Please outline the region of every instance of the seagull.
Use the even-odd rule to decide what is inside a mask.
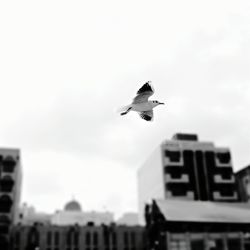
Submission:
[[[130,111],[134,111],[138,112],[141,118],[147,121],[152,121],[153,119],[153,108],[154,108],[159,105],[163,105],[164,103],[154,100],[148,100],[148,98],[154,94],[154,90],[150,83],[151,83],[151,81],[147,81],[137,92],[137,94],[134,98],[131,104],[126,106],[121,109],[120,114],[121,115],[125,115]]]

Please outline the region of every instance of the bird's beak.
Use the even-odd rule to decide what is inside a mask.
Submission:
[[[158,104],[165,105],[165,103],[161,103],[161,102]]]

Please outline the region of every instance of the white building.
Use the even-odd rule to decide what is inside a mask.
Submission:
[[[76,200],[72,200],[65,205],[64,210],[60,210],[53,214],[51,218],[51,223],[55,225],[73,225],[71,224],[85,225],[89,223],[90,222],[96,224],[94,225],[109,224],[114,222],[114,217],[113,213],[108,212],[86,211],[82,211],[81,206]]]
[[[115,222],[119,225],[134,226],[140,225],[139,224],[138,213],[128,212],[126,213],[125,213]]]
[[[49,214],[42,212],[37,212],[35,208],[32,206],[30,206],[26,203],[24,203],[19,210],[19,222],[24,225],[32,225],[35,223],[49,224],[51,223],[51,214]]]
[[[235,180],[233,172],[231,153],[229,147],[217,147],[213,142],[199,141],[197,135],[193,134],[179,134],[174,135],[172,139],[163,141],[147,159],[138,171],[138,183],[139,217],[140,222],[143,223],[144,219],[144,212],[145,204],[149,202],[153,199],[176,199],[210,201],[214,201],[235,202],[239,199]]]

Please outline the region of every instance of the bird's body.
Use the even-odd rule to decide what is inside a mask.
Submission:
[[[142,119],[144,119],[148,121],[152,121],[153,119],[153,108],[154,108],[159,105],[165,103],[163,103],[156,101],[149,101],[148,99],[152,94],[153,96],[154,91],[151,85],[149,83],[151,82],[146,82],[138,91],[136,96],[131,104],[124,107],[123,110],[120,114],[123,115],[127,114],[130,111],[134,111],[138,112]]]

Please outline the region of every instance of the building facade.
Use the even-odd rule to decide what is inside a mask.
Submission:
[[[0,151],[0,249],[8,249],[9,235],[10,230],[11,226],[17,223],[18,219],[18,210],[20,202],[21,188],[22,173],[20,161],[20,153],[18,149],[5,149],[1,148]]]
[[[34,206],[28,205],[27,203],[23,203],[19,210],[19,218],[18,223],[19,223],[23,225],[32,225],[35,223],[47,224],[51,224],[51,217],[52,215],[47,213],[41,212],[37,212]]]
[[[235,175],[236,178],[239,191],[240,198],[241,200],[246,202],[250,202],[250,166],[248,166],[236,172]]]
[[[167,140],[161,143],[138,171],[138,186],[139,206],[140,222],[142,222],[144,205],[153,198],[158,199],[185,199],[189,200],[214,201],[234,202],[239,200],[236,182],[233,172],[231,154],[229,148],[225,147],[217,147],[211,142],[202,142],[198,140],[198,136],[193,134],[175,134],[171,140]]]
[[[246,250],[250,249],[250,208],[248,204],[244,203],[229,203],[221,202],[199,201],[171,200],[153,200],[146,215],[147,221],[146,225],[147,245],[148,249],[162,250],[160,249],[170,250],[241,250]]]
[[[51,224],[60,226],[64,226],[77,224],[82,226],[86,225],[90,223],[95,224],[93,225],[109,224],[114,222],[114,217],[113,213],[109,212],[91,211],[83,211],[79,202],[73,199],[65,204],[64,208],[65,209],[56,211],[55,213],[51,215]]]
[[[119,219],[115,222],[119,225],[134,226],[139,225],[138,213],[130,212],[126,212],[128,213],[124,213],[120,218],[117,218]]]
[[[93,226],[81,226],[77,225],[71,226],[47,226],[36,224],[32,226],[17,225],[12,229],[11,236],[11,250],[32,250],[36,249],[43,250],[116,250],[143,250],[145,241],[144,228],[142,227],[131,227],[111,225]]]

